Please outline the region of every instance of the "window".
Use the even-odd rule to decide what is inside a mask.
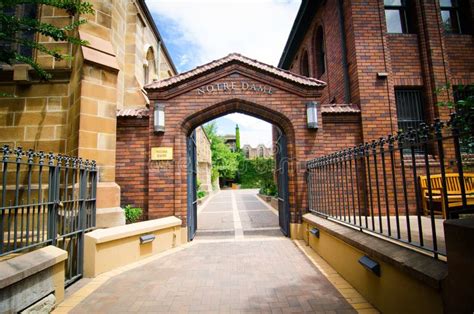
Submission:
[[[470,8],[466,1],[460,0],[440,0],[440,5],[442,24],[446,32],[451,33],[463,34],[467,34],[471,32],[471,25]]]
[[[308,56],[307,52],[304,52],[301,62],[301,67],[300,71],[301,75],[308,77],[309,75],[309,65]]]
[[[410,24],[411,20],[409,14],[409,8],[407,4],[408,0],[384,0],[385,13],[387,32],[390,33],[410,33],[412,28]]]
[[[38,8],[36,4],[24,4],[20,5],[13,7],[0,8],[6,16],[15,16],[18,18],[26,18],[33,19],[37,18],[37,10]],[[5,50],[12,50],[24,56],[29,57],[33,57],[33,49],[31,46],[23,45],[19,43],[8,41],[1,41],[0,44]],[[31,31],[26,30],[16,33],[12,33],[7,30],[2,30],[2,32],[5,32],[7,36],[11,35],[11,38],[15,37],[16,38],[30,41],[34,40],[35,33]]]
[[[420,123],[424,122],[424,114],[421,90],[414,90],[397,89],[395,92],[396,104],[397,108],[398,128],[403,131],[406,131],[411,128],[415,128],[419,127]]]
[[[319,27],[316,34],[315,38],[316,64],[316,72],[317,78],[320,78],[325,72],[326,68],[325,59],[325,54],[324,35],[323,28]]]
[[[155,63],[153,49],[150,47],[147,51],[146,57],[146,61],[144,67],[144,85],[150,83],[150,75],[152,79],[153,78],[155,74]]]
[[[263,157],[262,158],[264,157],[264,149],[261,145],[259,148],[259,157]]]

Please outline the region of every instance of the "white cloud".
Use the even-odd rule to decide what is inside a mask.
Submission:
[[[196,66],[225,56],[233,52],[237,52],[249,57],[271,64],[276,65],[279,60],[298,9],[300,4],[300,0],[204,0],[200,1],[182,0],[147,0],[147,5],[153,13],[163,16],[164,20],[174,24],[170,26],[176,34],[172,40],[174,44],[184,47],[188,47],[193,51],[186,51],[192,65]],[[158,25],[160,29],[164,25]]]

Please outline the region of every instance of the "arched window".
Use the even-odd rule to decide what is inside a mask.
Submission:
[[[155,67],[155,62],[153,48],[151,47],[147,49],[146,57],[146,61],[144,65],[144,85],[151,83],[151,79],[155,76],[156,72]]]
[[[302,56],[300,68],[300,74],[307,77],[309,76],[309,66],[308,55],[306,51],[305,51]]]
[[[326,67],[325,57],[326,55],[325,51],[324,38],[324,34],[323,29],[320,25],[316,33],[315,40],[315,46],[316,70],[316,74],[317,78],[319,78],[325,73]]]
[[[259,148],[259,157],[263,157],[261,158],[265,157],[264,154],[264,149],[261,145]]]

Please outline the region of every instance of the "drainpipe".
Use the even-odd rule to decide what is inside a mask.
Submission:
[[[344,101],[346,104],[350,103],[351,96],[349,72],[349,67],[347,59],[347,53],[346,36],[344,18],[344,13],[343,4],[344,0],[338,0],[338,5],[339,25],[341,37],[342,62],[343,66],[344,91]]]

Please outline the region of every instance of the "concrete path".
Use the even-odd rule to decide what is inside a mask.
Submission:
[[[251,189],[247,190],[225,190],[212,197],[209,202],[198,210],[198,224],[197,239],[216,238],[224,239],[233,238],[240,239],[250,237],[262,236],[267,237],[282,237],[278,220],[277,211],[272,208],[257,197],[258,190]]]
[[[354,313],[356,307],[361,312],[375,312],[368,303],[349,286],[326,264],[322,268],[313,262],[289,239],[282,236],[278,228],[278,216],[257,198],[255,191],[237,191],[223,191],[213,197],[198,214],[198,225],[200,230],[192,243],[172,253],[121,271],[95,279],[98,283],[90,289],[71,297],[76,304],[71,313],[121,313],[126,312],[147,313],[298,313],[302,312],[317,313]],[[62,307],[65,313],[72,308]]]

